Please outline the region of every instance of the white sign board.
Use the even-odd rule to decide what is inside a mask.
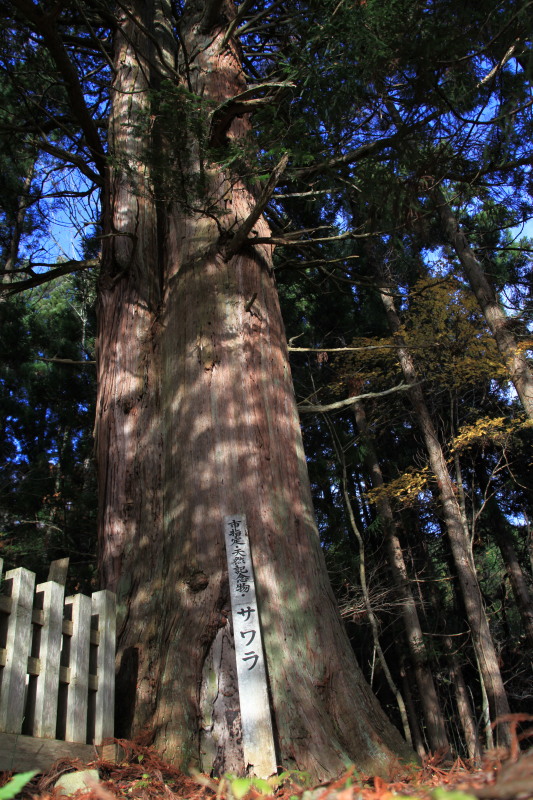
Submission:
[[[241,715],[244,763],[257,777],[266,778],[274,774],[277,770],[262,640],[247,526],[244,514],[224,517],[224,528],[231,600]]]

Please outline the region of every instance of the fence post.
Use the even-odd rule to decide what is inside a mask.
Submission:
[[[35,574],[23,568],[8,571],[5,577],[7,582],[11,581],[11,610],[7,621],[6,660],[3,670],[0,701],[0,730],[9,733],[20,733],[23,721],[28,658],[31,644],[33,597],[35,581]]]
[[[97,659],[96,670],[98,682],[95,701],[95,734],[94,743],[98,745],[106,738],[112,737],[114,732],[115,654],[116,626],[116,596],[107,590],[102,590],[92,594],[92,615],[98,615],[99,642],[97,652]]]
[[[37,586],[37,593],[43,593],[42,609],[44,618],[40,636],[40,646],[39,655],[40,667],[36,688],[34,718],[34,735],[41,738],[55,738],[56,732],[58,694],[59,690],[59,676],[62,636],[64,587],[56,582],[49,581]]]
[[[66,584],[69,562],[69,557],[58,559],[51,562],[49,567],[48,580],[60,584],[64,586]]]
[[[70,643],[70,654],[69,667],[70,677],[68,691],[65,740],[73,742],[85,742],[87,735],[87,722],[88,700],[90,644],[91,610],[91,599],[84,595],[76,595],[66,599],[66,604],[72,604],[72,635]]]

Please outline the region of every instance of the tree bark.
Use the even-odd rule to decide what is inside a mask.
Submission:
[[[382,524],[388,561],[397,594],[401,602],[401,612],[410,655],[414,670],[427,731],[430,750],[449,753],[450,747],[446,733],[445,724],[433,678],[416,605],[411,591],[405,562],[391,506],[387,498],[383,496],[376,500],[376,505]],[[353,405],[356,424],[362,439],[364,461],[373,488],[385,486],[362,401]]]
[[[533,648],[533,601],[527,580],[515,549],[509,524],[499,508],[496,498],[489,495],[483,510],[490,519],[490,529],[500,550],[509,579],[528,645]],[[480,467],[477,471],[483,493],[490,491],[488,477]]]
[[[425,401],[412,357],[400,332],[401,324],[395,309],[392,294],[385,288],[381,288],[380,294],[397,347],[398,356],[405,379],[411,386],[410,399],[425,442],[431,468],[436,478],[448,538],[477,657],[487,693],[493,721],[509,713],[509,706],[499,667],[498,659],[484,606],[469,542],[465,537],[461,514],[454,485],[449,474],[443,451]],[[508,726],[499,725],[496,732],[500,743],[509,744]]]
[[[489,327],[496,341],[499,350],[528,418],[533,420],[533,374],[528,364],[525,352],[521,348],[510,326],[510,321],[506,316],[501,306],[494,288],[469,244],[466,235],[461,229],[441,189],[437,187],[431,191],[445,233],[456,252],[469,283]]]
[[[11,228],[9,241],[5,251],[6,259],[2,269],[0,283],[5,284],[11,284],[14,279],[14,273],[19,255],[19,248],[27,212],[29,205],[29,194],[34,174],[35,162],[33,161],[29,167],[27,175],[23,178],[21,189],[21,194],[16,200],[16,208],[11,219],[7,218],[7,227]]]
[[[396,755],[413,756],[382,712],[362,676],[341,623],[329,583],[314,517],[283,327],[272,268],[272,246],[246,244],[228,258],[225,244],[255,208],[256,198],[239,175],[210,162],[203,151],[202,131],[189,124],[178,149],[152,117],[149,94],[158,85],[153,64],[177,62],[186,96],[182,115],[198,113],[190,102],[216,107],[246,88],[236,45],[231,39],[222,47],[225,29],[235,13],[231,3],[210,4],[209,20],[203,15],[204,3],[189,0],[179,29],[182,46],[179,62],[166,43],[164,57],[149,35],[157,19],[157,43],[170,41],[167,0],[131,0],[120,21],[115,43],[115,79],[110,130],[111,157],[99,309],[97,448],[100,492],[100,567],[104,585],[119,592],[119,707],[133,710],[122,719],[124,735],[143,733],[172,762],[215,772],[246,772],[241,753],[234,652],[228,618],[229,596],[222,524],[225,514],[243,513],[247,516],[264,637],[279,763],[309,771],[315,780],[341,772],[349,760],[368,773],[385,772]],[[250,120],[235,117],[228,122],[226,141],[247,137]],[[155,185],[154,146],[167,156],[163,186]],[[262,216],[253,226],[261,238],[270,234]]]
[[[420,759],[424,759],[427,755],[427,753],[422,736],[417,711],[412,692],[412,684],[407,674],[404,663],[401,664],[400,671],[400,675],[402,683],[402,693],[404,698],[414,747]]]
[[[359,568],[359,582],[363,597],[366,612],[372,633],[374,645],[374,651],[377,655],[388,686],[397,703],[406,740],[412,745],[408,718],[404,700],[393,678],[380,642],[378,621],[371,603],[366,576],[366,558],[364,541],[356,521],[352,502],[348,488],[348,476],[345,455],[336,435],[330,420],[326,417],[338,463],[341,469],[342,481],[342,488],[346,510],[351,529],[358,544]]]
[[[443,640],[445,650],[448,658],[450,678],[453,686],[457,708],[467,750],[468,756],[476,764],[480,764],[482,752],[476,722],[461,665],[451,637],[446,635]]]
[[[527,581],[521,566],[514,546],[509,528],[495,501],[489,502],[489,510],[494,509],[494,513],[491,517],[493,525],[492,529],[501,553],[511,585],[526,637],[529,647],[533,647],[533,602]]]

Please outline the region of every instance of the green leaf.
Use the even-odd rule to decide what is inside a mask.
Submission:
[[[268,795],[272,793],[272,788],[270,784],[267,780],[259,778],[253,777],[252,782],[253,786],[263,794]]]
[[[460,791],[448,791],[442,788],[437,788],[432,792],[432,796],[434,800],[477,800],[473,795]]]
[[[16,796],[29,781],[37,774],[37,770],[16,774],[6,785],[0,788],[0,800],[10,800]]]
[[[236,778],[231,781],[231,791],[234,796],[237,800],[241,800],[249,791],[252,785],[252,779],[248,778]]]

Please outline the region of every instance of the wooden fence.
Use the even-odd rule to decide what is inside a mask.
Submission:
[[[0,769],[16,769],[38,767],[35,755],[47,753],[41,761],[49,762],[59,755],[94,755],[94,746],[113,736],[115,664],[115,596],[106,590],[93,593],[91,598],[80,594],[64,598],[67,560],[52,563],[48,581],[35,586],[35,574],[24,568],[10,570],[5,575],[0,596]],[[0,558],[0,579],[3,565]],[[66,743],[80,743],[73,747]]]

